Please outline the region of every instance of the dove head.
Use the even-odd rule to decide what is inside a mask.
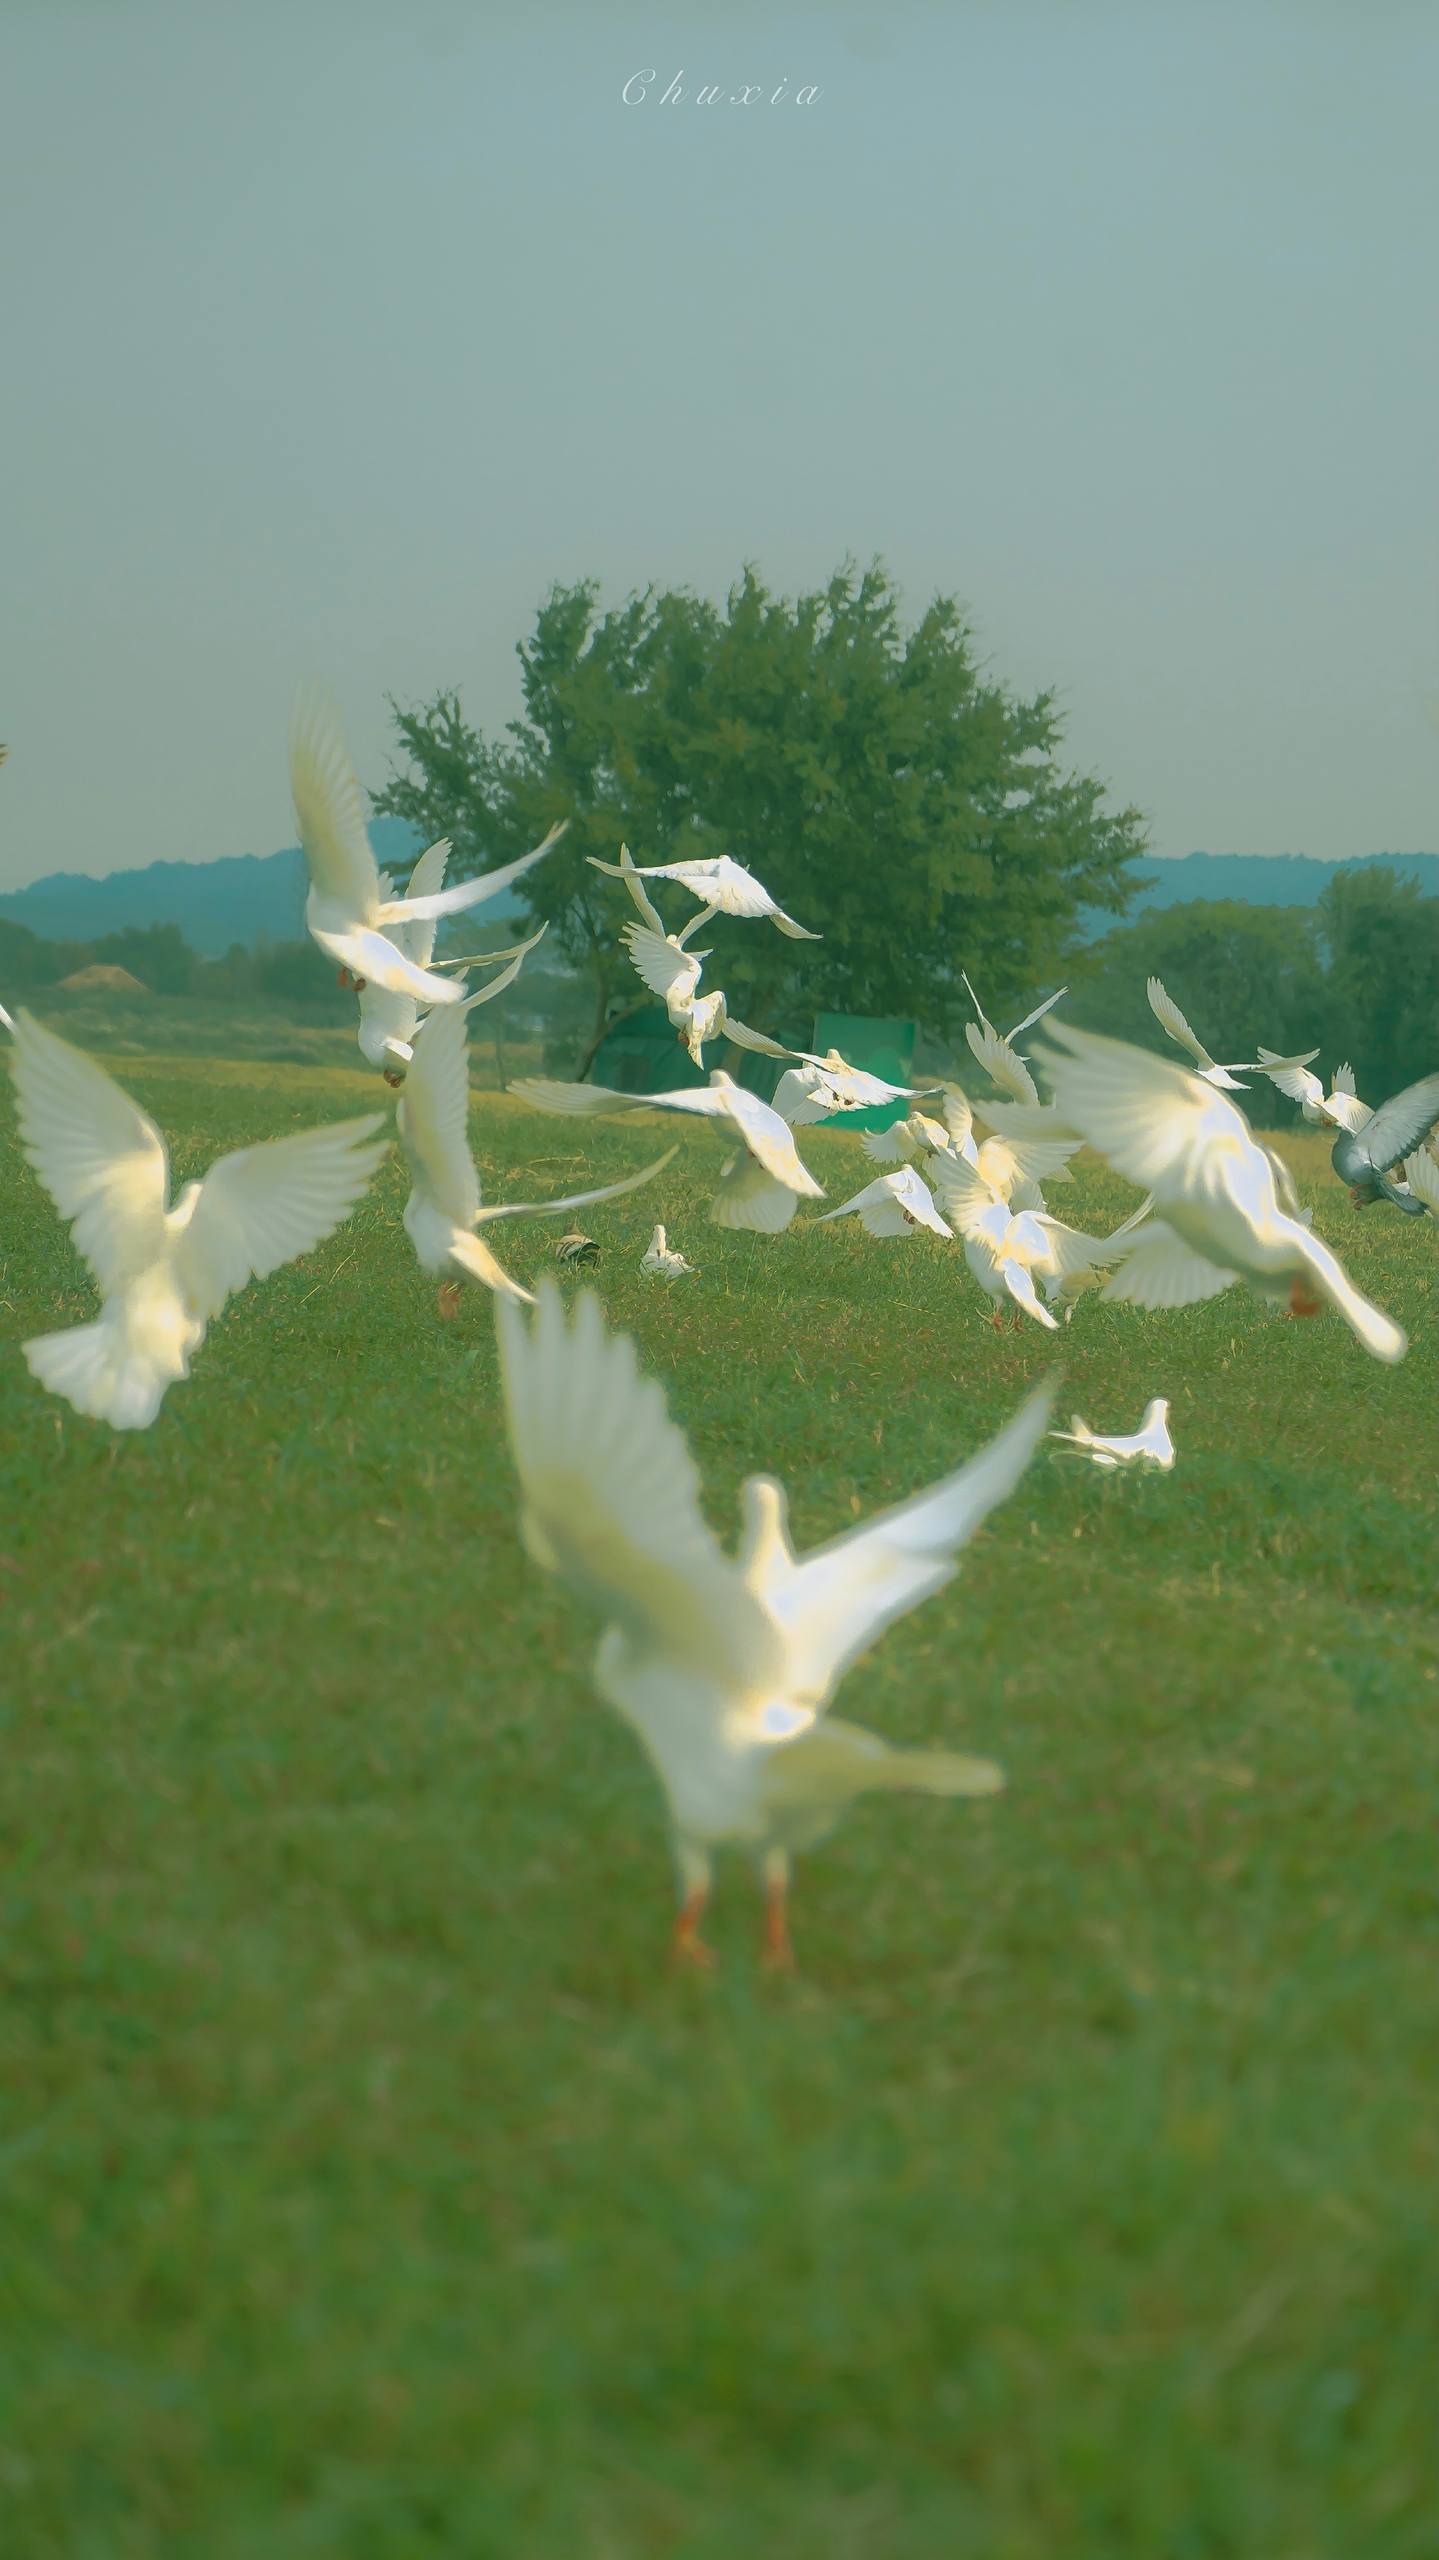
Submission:
[[[739,1557],[740,1566],[752,1588],[762,1591],[774,1573],[793,1561],[787,1523],[787,1498],[783,1485],[767,1475],[747,1478],[741,1490],[742,1533]]]

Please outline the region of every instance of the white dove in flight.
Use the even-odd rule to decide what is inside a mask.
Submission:
[[[1152,1194],[1155,1214],[1134,1231],[1126,1258],[1101,1295],[1149,1308],[1178,1308],[1210,1298],[1242,1278],[1259,1295],[1299,1316],[1316,1315],[1327,1300],[1373,1356],[1395,1363],[1407,1349],[1405,1332],[1356,1289],[1336,1257],[1281,1201],[1274,1160],[1255,1139],[1240,1109],[1223,1093],[1175,1063],[1125,1043],[1054,1023],[1046,1067],[1061,1113],[1117,1171]]]
[[[1051,1430],[1049,1437],[1066,1444],[1102,1469],[1120,1469],[1131,1466],[1172,1471],[1176,1454],[1168,1425],[1169,1399],[1157,1396],[1147,1405],[1138,1430],[1130,1435],[1104,1435],[1094,1432],[1078,1415],[1072,1416],[1069,1430]]]
[[[1286,1058],[1260,1045],[1257,1050],[1257,1065],[1283,1094],[1300,1103],[1304,1120],[1311,1125],[1330,1125],[1357,1135],[1372,1115],[1369,1107],[1357,1098],[1353,1066],[1346,1062],[1336,1069],[1330,1094],[1326,1097],[1322,1080],[1304,1063]]]
[[[884,1239],[907,1236],[923,1228],[946,1240],[952,1240],[953,1231],[938,1212],[926,1181],[912,1164],[878,1177],[845,1203],[816,1219],[816,1225],[856,1214],[869,1234]]]
[[[1151,976],[1146,983],[1147,1000],[1156,1019],[1169,1036],[1191,1056],[1202,1080],[1221,1090],[1247,1090],[1238,1080],[1238,1071],[1257,1072],[1264,1063],[1262,1056],[1252,1060],[1217,1065],[1157,976]],[[1289,1071],[1302,1070],[1318,1053],[1316,1048],[1306,1053],[1285,1059],[1273,1058],[1271,1064]]]
[[[321,697],[302,695],[296,706],[290,741],[291,780],[298,827],[310,877],[305,919],[312,938],[339,967],[341,983],[362,990],[373,983],[434,1007],[461,1001],[463,986],[410,958],[389,928],[469,910],[513,884],[550,850],[565,830],[559,825],[530,853],[481,877],[404,899],[383,896],[378,866],[366,830],[363,797],[335,712]],[[439,844],[420,859],[443,862]]]
[[[749,919],[770,919],[779,931],[792,938],[816,939],[823,938],[800,925],[780,907],[755,876],[729,856],[636,867],[626,854],[620,864],[611,864],[593,855],[586,857],[593,866],[607,876],[625,879],[634,896],[634,883],[657,879],[678,883],[699,901],[700,912],[685,930],[689,933],[703,926],[717,913]]]
[[[977,1021],[966,1024],[966,1039],[973,1055],[1000,1088],[1019,1102],[1037,1104],[1040,1098],[1026,1061],[1013,1047],[1013,1042],[1047,1015],[1068,990],[1064,985],[1005,1034],[1001,1034],[985,1015],[967,975],[961,971],[963,983],[976,1009]]]
[[[791,1130],[781,1116],[770,1106],[716,1068],[708,1086],[660,1093],[627,1093],[593,1085],[523,1078],[509,1088],[515,1095],[543,1109],[566,1114],[613,1116],[644,1110],[673,1110],[705,1120],[739,1139],[743,1152],[724,1166],[710,1214],[713,1222],[723,1227],[777,1234],[790,1224],[799,1197],[823,1197],[823,1190],[800,1160]]]
[[[695,1964],[710,1960],[699,1935],[716,1849],[734,1845],[757,1861],[766,1897],[766,1953],[773,1964],[792,1961],[786,1912],[792,1857],[824,1837],[856,1796],[879,1789],[976,1796],[1004,1783],[994,1763],[949,1751],[902,1750],[825,1713],[843,1675],[888,1626],[950,1581],[960,1549],[1017,1484],[1051,1417],[1053,1389],[1042,1386],[979,1455],[936,1485],[800,1557],[789,1543],[784,1489],[771,1477],[750,1477],[741,1493],[745,1530],[738,1557],[726,1556],[703,1516],[696,1464],[656,1381],[642,1377],[632,1341],[607,1332],[597,1300],[583,1292],[568,1319],[555,1285],[544,1283],[532,1322],[507,1300],[496,1305],[504,1401],[521,1493],[521,1537],[532,1560],[563,1579],[606,1623],[594,1664],[595,1685],[648,1751],[667,1798],[680,1888],[674,1955]]]
[[[14,1020],[11,1060],[23,1148],[94,1273],[104,1302],[98,1319],[21,1345],[32,1375],[79,1411],[119,1429],[145,1429],[155,1421],[169,1385],[189,1375],[191,1360],[228,1297],[320,1244],[347,1215],[366,1188],[389,1142],[368,1143],[382,1123],[376,1114],[240,1149],[218,1158],[202,1182],[190,1182],[169,1206],[169,1156],[160,1130],[98,1064],[22,1011]]]
[[[412,1060],[395,1115],[413,1186],[402,1216],[422,1270],[440,1278],[439,1312],[453,1318],[461,1304],[461,1280],[468,1280],[529,1304],[531,1295],[507,1274],[477,1229],[500,1219],[516,1216],[552,1216],[619,1197],[647,1183],[677,1152],[673,1147],[639,1173],[617,1183],[543,1203],[482,1204],[481,1186],[468,1138],[467,1014],[494,989],[485,989],[458,1006],[432,1011],[416,1034]]]
[[[423,1009],[413,991],[365,980],[359,990],[358,1045],[368,1062],[382,1070],[387,1083],[396,1089],[403,1083]],[[438,964],[448,970],[494,963],[501,971],[466,1001],[486,1002],[513,982],[525,957],[544,936],[549,927],[542,922],[537,932],[516,946]],[[438,918],[426,915],[391,926],[389,936],[396,949],[422,973],[430,971]],[[442,839],[420,856],[410,876],[405,900],[423,900],[441,888],[450,846]],[[393,886],[386,872],[378,874],[382,902],[393,899]],[[467,995],[463,981],[456,981],[459,997]]]

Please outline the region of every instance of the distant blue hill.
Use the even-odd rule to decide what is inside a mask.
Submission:
[[[1341,864],[1303,855],[1259,856],[1195,852],[1180,858],[1140,860],[1134,867],[1144,884],[1131,909],[1132,914],[1196,900],[1234,900],[1263,905],[1313,905],[1338,869],[1383,865],[1417,880],[1426,894],[1439,894],[1439,854],[1372,854]]]
[[[48,941],[90,941],[123,928],[173,922],[200,957],[220,957],[231,945],[295,940],[303,933],[305,878],[302,854],[296,846],[267,856],[226,857],[207,863],[160,862],[100,878],[62,871],[0,898],[0,918],[21,924]],[[1135,867],[1143,883],[1130,913],[1200,899],[1235,899],[1265,905],[1312,905],[1339,865],[1300,855],[1265,857],[1196,852],[1180,858],[1141,860]],[[381,816],[370,824],[371,840],[381,865],[401,874],[420,850],[419,837],[405,820]],[[1362,864],[1384,863],[1417,879],[1427,894],[1439,894],[1439,854],[1359,856]],[[514,894],[486,906],[486,922],[499,922],[516,910]],[[1095,938],[1110,928],[1114,919],[1095,913],[1088,919]]]

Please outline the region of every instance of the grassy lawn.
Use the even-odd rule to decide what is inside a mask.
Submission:
[[[661,2560],[1432,2560],[1436,2348],[1434,2043],[1439,1233],[1350,1205],[1315,1138],[1289,1146],[1321,1230],[1414,1339],[1399,1369],[1369,1360],[1334,1319],[1286,1323],[1239,1294],[1169,1317],[1083,1303],[1063,1340],[1066,1410],[1132,1429],[1149,1394],[1168,1391],[1180,1464],[1170,1480],[1123,1483],[1046,1453],[945,1594],[890,1635],[841,1693],[858,1721],[999,1756],[1011,1789],[990,1803],[873,1802],[800,1872],[795,1984],[759,1975],[757,1897],[743,1867],[722,1877],[714,1982],[670,1978],[668,1850],[649,1767],[587,1687],[593,1628],[519,1552],[487,1300],[443,1324],[401,1229],[398,1163],[329,1246],[236,1303],[148,1436],[119,1440],[42,1395],[13,1351],[0,1360],[0,2307],[0,2548],[9,2560]],[[696,1132],[655,1188],[592,1214],[602,1297],[667,1383],[727,1532],[742,1474],[762,1464],[789,1480],[797,1536],[812,1541],[957,1464],[1055,1357],[1037,1328],[996,1338],[962,1263],[930,1239],[882,1246],[851,1225],[743,1240],[702,1221],[719,1147]],[[383,1089],[343,1067],[144,1059],[122,1069],[193,1174],[221,1147],[373,1105]],[[474,1133],[497,1194],[618,1174],[657,1152],[658,1123],[577,1126],[486,1097]],[[10,1142],[6,1094],[0,1225],[6,1339],[81,1319],[92,1305],[81,1266]],[[865,1176],[856,1141],[823,1132],[802,1144],[834,1203]],[[667,1292],[635,1268],[656,1215],[702,1273]],[[1097,1225],[1135,1196],[1093,1169],[1054,1203]],[[520,1277],[548,1267],[553,1227],[502,1235]]]

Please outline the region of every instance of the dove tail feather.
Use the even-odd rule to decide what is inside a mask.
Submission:
[[[103,1319],[31,1340],[22,1346],[29,1370],[39,1383],[68,1402],[76,1411],[119,1429],[144,1429],[154,1422],[168,1385],[187,1374],[187,1363],[179,1353],[169,1359],[137,1348],[114,1322]]]

